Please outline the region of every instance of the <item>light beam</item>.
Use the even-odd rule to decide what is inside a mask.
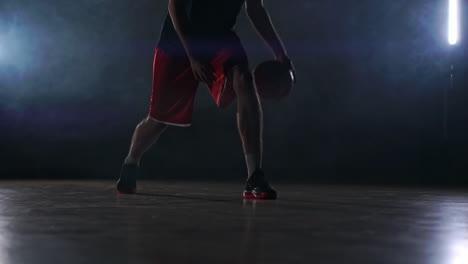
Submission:
[[[460,22],[459,15],[459,0],[449,0],[449,8],[448,29],[448,41],[450,45],[454,45],[458,43],[459,39]]]

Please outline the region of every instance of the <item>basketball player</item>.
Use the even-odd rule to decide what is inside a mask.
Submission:
[[[200,81],[205,83],[218,106],[224,109],[237,97],[237,109],[238,128],[241,138],[246,159],[248,175],[243,196],[247,198],[266,199],[275,199],[278,195],[268,182],[262,170],[262,109],[257,95],[247,57],[239,39],[233,28],[236,23],[237,17],[245,1],[247,14],[256,30],[269,46],[277,60],[288,65],[293,71],[293,66],[272,24],[268,12],[264,9],[263,0],[169,0],[168,13],[163,25],[159,43],[155,51],[154,64],[153,87],[149,115],[137,126],[133,136],[130,149],[122,167],[117,189],[120,193],[131,194],[136,193],[136,178],[141,157],[159,138],[168,126],[186,127],[191,125],[195,94]]]

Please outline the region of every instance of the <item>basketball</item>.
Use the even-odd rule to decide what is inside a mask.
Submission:
[[[289,94],[293,87],[294,83],[294,78],[292,70],[285,64],[278,61],[271,60],[263,62],[256,66],[253,72],[254,80],[259,96],[262,99],[279,100],[285,97]]]

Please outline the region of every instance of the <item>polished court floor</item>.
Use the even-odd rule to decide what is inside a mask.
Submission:
[[[0,181],[0,263],[114,263],[269,263],[379,263],[468,264],[468,191],[460,189],[319,185],[276,184],[280,197],[275,201],[244,201],[240,196],[243,183],[185,182],[167,182],[149,181],[139,182],[139,195],[117,195],[112,181]]]

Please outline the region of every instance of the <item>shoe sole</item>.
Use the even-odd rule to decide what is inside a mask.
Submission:
[[[136,194],[136,189],[125,190],[121,190],[117,189],[115,190],[120,194]]]
[[[263,193],[259,195],[251,194],[249,194],[243,193],[243,197],[246,199],[255,199],[268,200],[272,200],[277,199],[277,194],[269,193]]]

